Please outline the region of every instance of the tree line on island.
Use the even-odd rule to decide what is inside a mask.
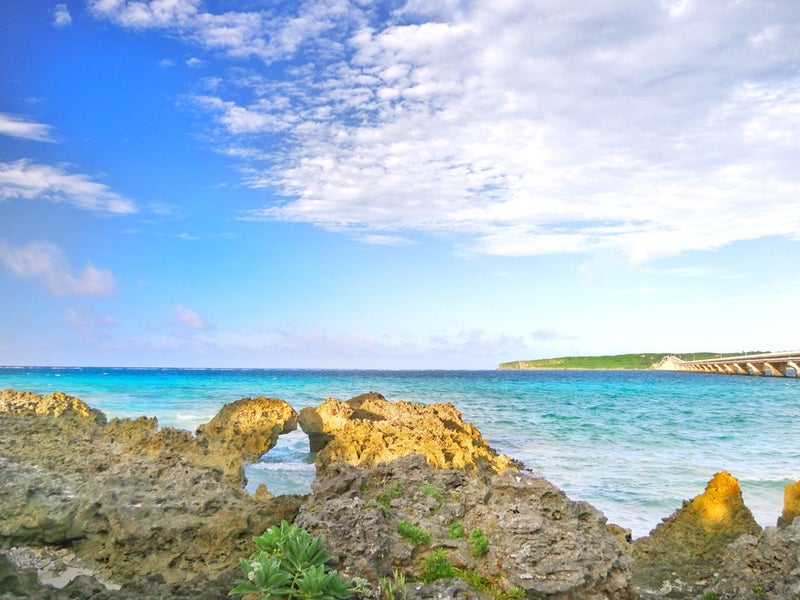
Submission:
[[[572,356],[530,360],[523,360],[504,362],[499,365],[500,370],[521,370],[554,369],[566,370],[573,369],[595,369],[599,370],[620,369],[632,369],[637,370],[650,369],[666,355],[675,356],[686,361],[692,361],[763,353],[767,351],[745,351],[747,352],[725,353],[702,352],[684,353],[672,353],[668,352],[656,353],[647,353],[593,356]]]

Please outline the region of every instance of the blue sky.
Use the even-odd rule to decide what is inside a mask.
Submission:
[[[677,0],[367,2],[363,0],[258,1],[252,0],[3,0],[0,8],[0,364],[345,368],[494,368],[501,361],[578,354],[797,349],[800,244],[800,4],[796,0],[708,2]]]

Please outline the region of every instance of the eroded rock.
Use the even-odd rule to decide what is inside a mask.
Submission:
[[[745,506],[737,479],[725,471],[714,475],[703,493],[690,501],[685,501],[682,507],[651,531],[649,536],[634,541],[632,545],[635,560],[634,571],[634,582],[644,590],[656,593],[661,590],[679,597],[689,597],[707,587],[721,566],[725,548],[743,534],[758,535],[762,531],[749,509]]]
[[[783,528],[767,527],[761,535],[743,535],[729,545],[725,552],[722,567],[719,574],[719,581],[711,588],[720,600],[755,600],[759,598],[794,599],[800,597],[800,516]]]
[[[461,414],[452,404],[446,403],[428,405],[416,404],[404,401],[390,402],[379,394],[372,392],[344,401],[329,398],[317,408],[303,408],[298,419],[299,425],[309,437],[311,450],[317,452],[316,463],[318,472],[325,472],[332,464],[343,463],[369,468],[411,454],[423,454],[430,466],[437,468],[454,468],[491,474],[519,468],[519,463],[493,450],[473,425],[464,422]]]
[[[791,524],[796,517],[800,516],[800,480],[786,486],[784,490],[784,503],[782,513],[778,520],[777,525],[780,527],[785,527]]]
[[[280,399],[260,397],[256,398],[244,398],[225,405],[207,424],[199,426],[196,433],[198,440],[207,440],[210,446],[218,448],[218,452],[234,453],[247,462],[254,462],[276,445],[279,436],[295,430],[297,426],[297,412],[287,403]]]
[[[489,477],[473,477],[462,469],[433,468],[422,455],[410,455],[367,469],[340,463],[332,466],[313,483],[313,494],[305,500],[295,521],[310,532],[324,535],[327,548],[336,558],[336,567],[350,575],[365,577],[375,582],[397,570],[419,579],[424,573],[426,557],[439,547],[452,565],[492,580],[501,588],[522,587],[530,597],[633,598],[629,569],[632,561],[607,529],[604,516],[586,503],[570,501],[565,494],[542,478],[511,470]],[[413,527],[423,532],[415,544]]]
[[[123,583],[158,575],[168,585],[189,581],[201,573],[213,579],[237,565],[238,559],[252,551],[251,538],[282,519],[293,520],[301,498],[293,496],[251,498],[242,487],[242,450],[238,455],[223,444],[193,437],[188,431],[166,428],[158,431],[156,419],[112,420],[108,424],[100,411],[84,411],[78,399],[58,399],[56,410],[49,410],[53,397],[4,392],[6,412],[0,412],[0,539],[0,544],[50,544],[73,549],[76,555],[114,581]],[[264,428],[272,432],[278,425],[265,420]]]
[[[0,414],[21,415],[28,415],[32,414],[55,417],[87,419],[101,424],[105,423],[105,416],[101,411],[92,408],[79,399],[60,392],[56,392],[47,396],[24,391],[5,389],[0,392]]]

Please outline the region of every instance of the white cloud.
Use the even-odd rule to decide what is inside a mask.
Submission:
[[[45,199],[57,202],[65,202],[82,209],[117,214],[131,214],[137,212],[136,204],[114,192],[108,186],[92,181],[86,174],[68,174],[64,168],[33,163],[27,159],[11,162],[0,162],[0,201],[17,198],[26,199]]]
[[[0,135],[4,135],[36,141],[49,142],[54,142],[50,125],[28,121],[18,116],[4,113],[0,113]]]
[[[89,11],[98,18],[107,19],[123,27],[134,29],[163,29],[209,50],[221,51],[235,58],[257,57],[269,63],[291,55],[302,44],[311,40],[323,45],[329,43],[322,37],[326,33],[336,29],[339,23],[346,22],[360,15],[348,2],[341,0],[321,0],[297,4],[301,8],[296,15],[281,15],[270,11],[256,12],[230,12],[219,14],[204,12],[200,0],[88,0]]]
[[[66,307],[64,310],[64,321],[79,330],[89,332],[113,327],[118,324],[116,319],[110,315],[97,315],[90,309],[86,307]]]
[[[198,68],[203,66],[204,65],[204,61],[200,59],[195,57],[190,58],[186,60],[186,65],[191,68]]]
[[[698,3],[681,0],[623,0],[568,4],[549,2],[449,2],[432,9],[418,1],[399,6],[388,20],[379,21],[375,13],[335,0],[300,2],[292,16],[262,12],[209,14],[191,0],[138,2],[92,0],[93,13],[128,27],[161,27],[201,47],[237,57],[259,57],[272,66],[269,72],[244,74],[242,69],[194,102],[215,119],[218,149],[242,160],[245,184],[274,190],[286,200],[248,214],[248,218],[306,222],[366,240],[398,240],[419,232],[451,237],[468,250],[497,255],[604,252],[621,253],[636,263],[685,251],[715,249],[736,241],[771,236],[798,237],[800,184],[795,161],[800,152],[800,80],[795,67],[800,50],[800,16],[791,2],[774,3],[768,11],[753,3]]]
[[[58,3],[53,10],[53,26],[59,28],[71,26],[72,18],[68,9],[67,5],[63,3]]]
[[[22,278],[40,280],[53,295],[64,296],[68,295],[87,296],[107,296],[115,292],[115,281],[110,271],[87,265],[79,275],[73,274],[61,249],[53,243],[41,241],[14,247],[0,240],[0,262],[15,275]]]
[[[181,305],[176,305],[173,309],[173,316],[178,323],[189,328],[199,330],[204,330],[210,328],[210,324],[206,321],[200,318],[194,310],[184,307]]]

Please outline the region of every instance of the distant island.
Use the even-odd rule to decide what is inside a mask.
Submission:
[[[582,370],[592,369],[603,370],[637,370],[650,369],[665,356],[670,355],[688,361],[709,359],[758,353],[762,351],[749,351],[747,352],[723,353],[702,352],[690,353],[674,353],[668,352],[612,355],[600,356],[573,356],[553,358],[504,362],[499,365],[500,370],[535,370],[539,369]]]

